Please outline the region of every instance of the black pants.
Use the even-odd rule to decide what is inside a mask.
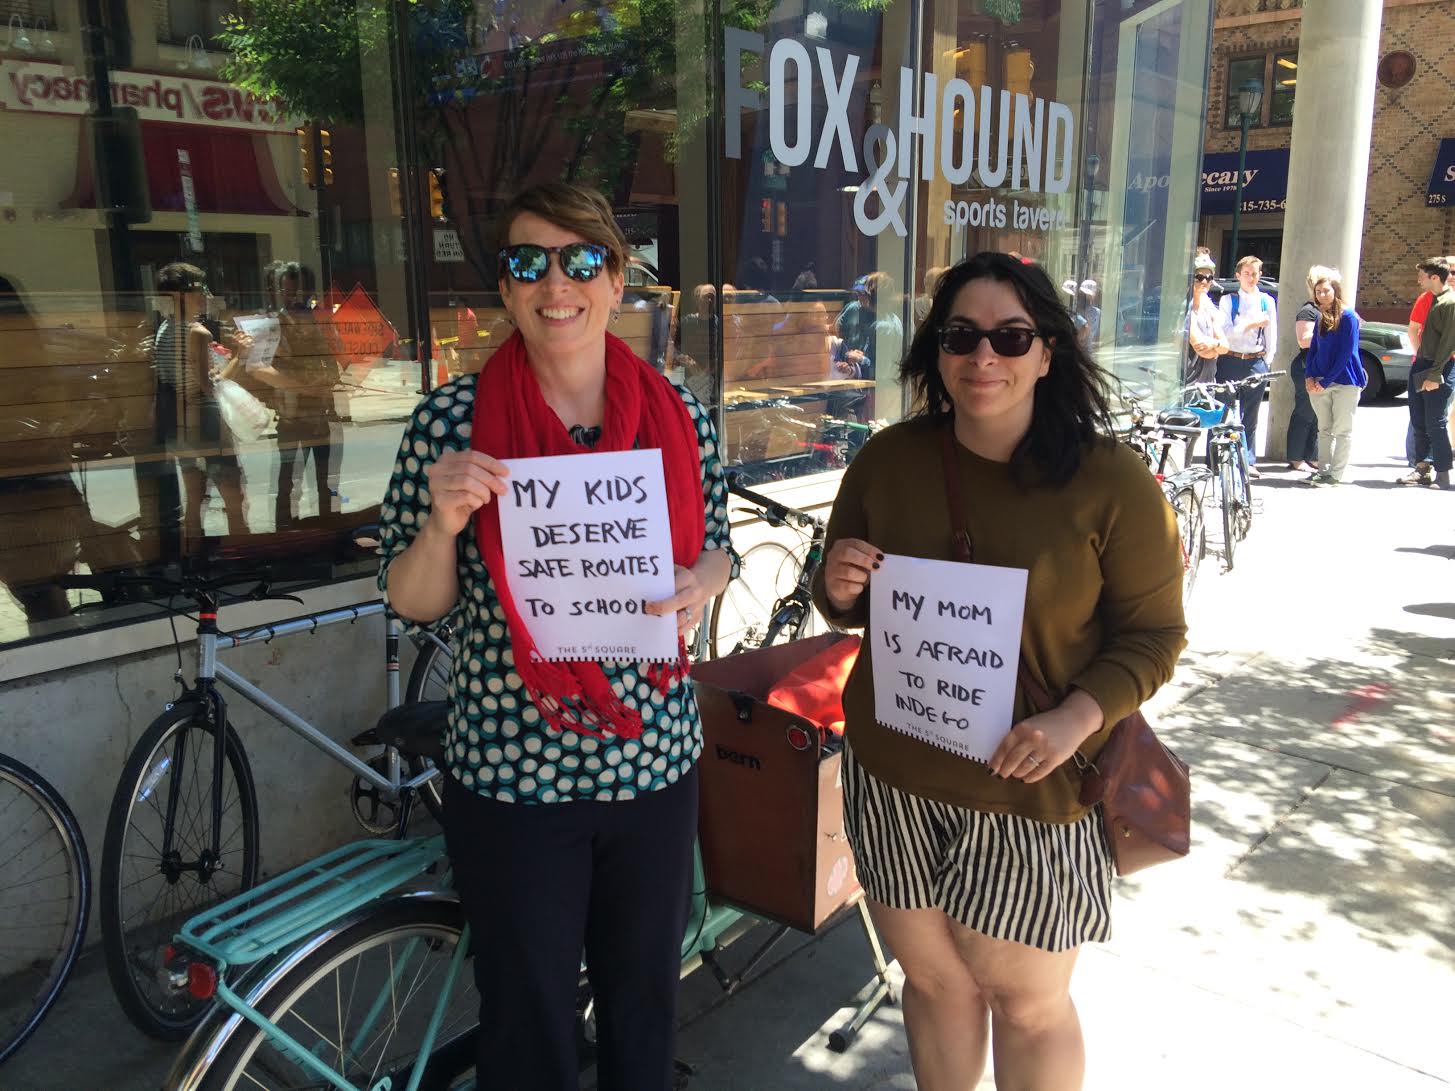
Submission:
[[[681,944],[686,922],[697,815],[698,785],[696,768],[677,784],[624,801],[528,805],[487,799],[445,776],[445,831],[456,880],[471,928],[475,978],[481,999],[477,1082],[482,1091],[575,1091],[579,1087],[575,1003],[583,948],[596,1005],[599,1091],[667,1091],[671,1087]]]
[[[1289,377],[1292,382],[1294,395],[1294,406],[1290,416],[1286,436],[1286,459],[1291,463],[1300,461],[1313,462],[1318,459],[1318,425],[1305,383],[1304,354],[1300,353],[1290,364]]]

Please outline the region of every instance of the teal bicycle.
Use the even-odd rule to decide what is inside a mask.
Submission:
[[[474,1088],[478,1001],[469,967],[469,931],[450,874],[442,835],[421,838],[360,841],[333,851],[187,920],[175,942],[188,952],[188,988],[199,1001],[217,1001],[210,1015],[187,1042],[164,1086],[169,1091],[230,1091],[242,1088],[334,1088],[340,1091],[409,1091]],[[788,928],[779,924],[736,975],[728,975],[716,958],[724,946],[758,921],[741,910],[709,900],[700,853],[695,856],[691,907],[682,945],[683,972],[706,963],[724,990],[731,993]],[[398,748],[402,755],[442,762],[439,734],[444,702],[429,702],[393,709],[380,720],[376,741]],[[877,972],[859,995],[854,1016],[831,1036],[831,1048],[845,1050],[878,1004],[893,997],[882,952],[862,902],[858,903]],[[591,1054],[591,999],[585,984],[578,1007],[584,1058]],[[409,819],[410,800],[405,797],[400,829]]]

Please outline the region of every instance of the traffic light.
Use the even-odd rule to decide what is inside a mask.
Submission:
[[[760,203],[760,229],[762,233],[772,233],[774,229],[774,201],[770,198],[761,198]]]
[[[391,215],[396,218],[402,217],[403,211],[400,184],[400,170],[396,167],[390,167],[387,173],[387,186]]]
[[[332,159],[330,130],[320,128],[318,132],[319,138],[319,146],[322,172],[322,185],[327,186],[333,184],[333,172],[331,168]]]
[[[440,168],[433,168],[426,173],[429,191],[429,198],[430,216],[434,219],[442,222],[447,219],[445,208],[445,199],[443,189],[443,179],[444,171]]]
[[[298,144],[302,178],[305,184],[312,189],[315,185],[315,167],[313,143],[309,129],[305,126],[294,129]]]

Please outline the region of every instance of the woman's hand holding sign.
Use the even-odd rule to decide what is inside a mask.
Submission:
[[[1072,689],[1063,702],[1052,710],[1031,716],[1015,725],[998,746],[989,763],[991,773],[1003,777],[1020,779],[1028,783],[1035,783],[1044,779],[1071,757],[1079,745],[1103,725],[1103,712],[1093,697],[1079,689]]]
[[[499,460],[476,450],[446,451],[427,470],[431,499],[430,516],[425,526],[452,539],[464,529],[473,514],[495,496],[504,496],[509,469]]]
[[[684,634],[703,622],[707,603],[726,587],[731,567],[731,559],[722,550],[705,550],[694,567],[675,566],[675,594],[668,599],[646,605],[646,612],[658,616],[668,615],[675,611],[678,632]]]
[[[840,614],[849,611],[867,588],[870,576],[885,558],[883,552],[866,541],[852,538],[843,538],[836,541],[826,557],[824,570],[825,594],[831,606]]]

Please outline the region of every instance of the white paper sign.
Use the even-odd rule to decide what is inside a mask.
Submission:
[[[233,316],[235,325],[252,340],[242,357],[245,370],[253,370],[271,364],[280,345],[281,333],[280,323],[276,316],[257,314]]]
[[[1011,727],[1027,581],[1027,570],[886,555],[870,584],[872,660],[877,720],[886,726],[969,759],[987,761]]]
[[[675,660],[679,651],[675,616],[646,615],[644,605],[673,596],[675,580],[661,451],[655,449],[508,460],[507,495],[498,498],[506,574],[514,600],[542,656],[550,660]]]

